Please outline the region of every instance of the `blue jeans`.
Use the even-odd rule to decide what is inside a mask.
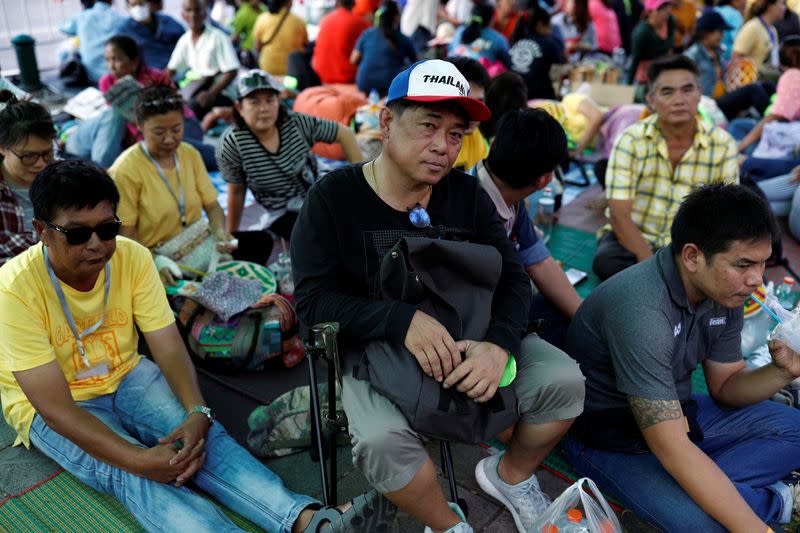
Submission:
[[[789,158],[764,158],[749,156],[741,166],[741,170],[749,173],[753,180],[757,182],[790,173],[794,167],[800,165],[800,158],[791,159]]]
[[[800,466],[800,410],[768,401],[740,409],[722,409],[707,395],[692,395],[698,403],[698,422],[706,437],[696,445],[713,460],[731,480],[741,495],[759,517],[767,523],[788,522],[791,516],[791,503],[788,486],[778,483]],[[604,451],[587,447],[575,439],[567,438],[564,445],[565,452],[574,468],[583,475],[592,478],[600,488],[634,511],[638,515],[668,533],[690,530],[706,532],[727,531],[699,507],[664,468],[654,454],[628,454]]]
[[[543,339],[554,346],[563,349],[565,342],[566,334],[570,321],[562,312],[541,293],[537,293],[532,296],[529,317],[528,331],[535,331]],[[541,324],[536,322],[542,320]]]
[[[122,151],[122,143],[125,134],[127,123],[126,119],[109,106],[100,114],[79,123],[74,133],[69,136],[66,143],[66,151],[82,159],[91,161],[104,168],[110,167]]]
[[[754,119],[750,118],[736,118],[731,120],[728,126],[728,132],[737,142],[737,144],[746,137],[749,132],[755,128],[758,122]],[[758,143],[754,143],[745,150],[746,155],[751,155]]]
[[[31,428],[30,438],[34,446],[92,488],[111,495],[118,499],[147,531],[229,532],[241,530],[210,501],[187,488],[153,481],[99,461],[50,428],[36,415]],[[301,510],[317,502],[310,497],[295,495],[287,490],[280,479],[231,438],[218,422],[210,427],[205,446],[206,458],[202,467],[192,479],[195,485],[221,503],[268,531],[289,533]],[[172,392],[165,378],[155,363],[144,358],[124,379],[116,392],[76,404],[90,412],[124,439],[142,448],[156,445],[158,438],[166,435],[185,420],[187,413]]]
[[[799,184],[791,182],[791,174],[784,175],[775,177],[768,179],[757,181],[758,187],[764,192],[773,212],[777,216],[788,216],[792,210],[793,200]]]

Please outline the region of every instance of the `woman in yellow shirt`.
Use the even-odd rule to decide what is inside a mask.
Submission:
[[[731,64],[742,58],[749,59],[759,71],[763,66],[778,68],[778,35],[773,23],[783,18],[785,7],[785,0],[756,0],[749,8],[748,20],[741,28],[734,41]]]
[[[150,87],[141,92],[136,103],[137,126],[145,139],[124,151],[109,170],[120,192],[118,214],[122,222],[121,234],[139,241],[152,251],[174,238],[200,220],[205,212],[211,233],[217,242],[217,250],[226,253],[235,252],[237,240],[226,229],[224,213],[217,200],[217,192],[206,170],[198,151],[183,141],[183,99],[170,87]],[[155,253],[155,260],[163,282],[167,285],[174,284],[174,277],[182,274],[174,260]],[[258,231],[255,238],[248,236],[248,250],[260,250],[260,257],[253,259],[264,264],[271,250],[271,237]]]
[[[306,24],[302,19],[290,12],[293,0],[269,0],[268,5],[268,11],[259,15],[252,30],[253,48],[258,55],[259,68],[275,76],[282,76],[287,74],[288,64],[288,57],[291,52],[302,50],[308,42]]]

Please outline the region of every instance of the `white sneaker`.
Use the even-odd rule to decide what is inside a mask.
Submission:
[[[543,514],[552,501],[541,490],[535,474],[528,479],[516,485],[511,485],[503,481],[498,474],[499,461],[503,454],[497,454],[483,459],[476,466],[476,479],[479,485],[485,492],[499,501],[509,510],[520,533],[527,533],[533,530],[536,519]]]
[[[462,521],[445,531],[445,533],[473,533],[473,528],[467,523],[463,512],[460,507],[456,504],[448,501],[448,506],[460,517]],[[433,533],[433,531],[430,527],[426,526],[423,533]]]

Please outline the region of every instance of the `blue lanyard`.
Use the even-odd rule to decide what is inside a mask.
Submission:
[[[762,17],[759,16],[758,18],[761,23],[764,27],[769,37],[770,41],[773,46],[773,47],[777,44],[776,42],[776,38],[773,34],[769,25],[766,24]]]
[[[48,257],[46,248],[43,245],[44,258],[49,276],[58,297],[60,304],[76,342],[84,365],[88,368],[92,367],[86,354],[83,342],[83,338],[94,332],[102,326],[107,307],[110,289],[110,264],[106,262],[105,269],[104,298],[103,311],[99,319],[96,323],[80,333],[78,333],[76,324],[63,292]]]
[[[177,154],[173,154],[174,161],[180,196],[176,195],[169,181],[160,165],[158,163],[150,154],[144,141],[140,141],[140,146],[145,154],[155,167],[170,193],[173,197],[178,205],[181,225],[185,227],[187,223],[185,212],[185,206],[184,191],[181,183],[180,168],[179,162]]]

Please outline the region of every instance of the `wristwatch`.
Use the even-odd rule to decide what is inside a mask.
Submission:
[[[193,407],[189,414],[201,413],[207,417],[210,426],[214,424],[215,418],[212,411],[209,407],[201,405],[196,405],[198,406]]]

